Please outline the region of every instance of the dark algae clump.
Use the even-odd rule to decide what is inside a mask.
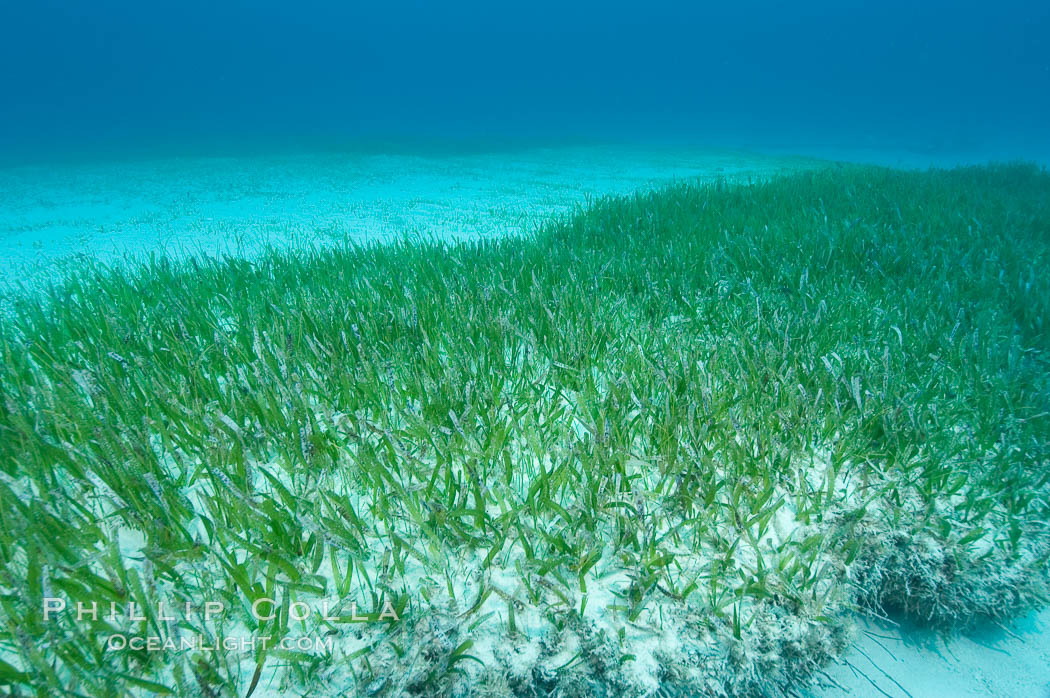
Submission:
[[[44,292],[16,297],[0,322],[1,683],[17,695],[117,695],[152,692],[191,696],[286,695],[744,696],[791,694],[845,650],[857,614],[888,614],[949,631],[1007,618],[1045,603],[1050,509],[1050,174],[1031,165],[914,172],[842,165],[746,185],[679,185],[655,192],[603,199],[530,237],[455,244],[417,243],[269,253],[251,260],[155,260],[136,268],[86,267]],[[231,652],[224,641],[269,638]],[[77,618],[77,601],[103,610]]]

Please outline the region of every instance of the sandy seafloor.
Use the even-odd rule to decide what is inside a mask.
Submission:
[[[150,253],[251,255],[268,245],[279,247],[323,245],[343,240],[382,241],[417,236],[459,240],[529,232],[551,216],[566,214],[593,197],[654,187],[673,180],[746,180],[819,164],[812,160],[780,154],[771,155],[666,146],[606,146],[505,149],[467,153],[393,154],[357,152],[145,159],[12,166],[0,169],[0,296],[17,292],[18,284],[39,285],[90,258],[112,263],[146,258]],[[947,641],[924,630],[863,621],[853,649],[807,695],[813,698],[851,696],[1050,698],[1050,609],[999,628],[993,627]],[[811,150],[812,155],[911,167],[981,161],[980,155],[952,156],[872,150]]]
[[[629,192],[673,180],[759,177],[806,164],[802,159],[664,147],[590,146],[421,155],[356,152],[179,158],[17,166],[0,170],[0,290],[7,290],[13,278],[37,283],[88,257],[112,263],[162,250],[177,256],[196,253],[250,254],[266,246],[285,247],[331,243],[346,239],[370,241],[416,236],[455,240],[521,233],[596,196]]]

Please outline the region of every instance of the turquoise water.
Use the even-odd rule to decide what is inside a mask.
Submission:
[[[1037,0],[888,2],[770,2],[710,3],[540,2],[506,9],[476,1],[437,4],[403,0],[390,3],[283,2],[229,3],[186,2],[154,4],[109,0],[87,6],[50,0],[38,3],[5,3],[0,12],[0,158],[67,157],[74,153],[144,152],[178,154],[385,140],[431,142],[687,139],[712,146],[914,150],[926,154],[982,152],[1023,158],[1050,151],[1050,7]]]
[[[1050,5],[1032,0],[903,2],[709,3],[537,2],[528,5],[334,2],[180,3],[101,2],[81,5],[49,0],[0,6],[0,330],[0,354],[28,385],[15,399],[2,392],[4,454],[41,426],[67,429],[40,400],[55,385],[94,409],[90,362],[127,368],[121,334],[105,325],[105,346],[80,366],[84,337],[70,339],[69,357],[42,367],[59,377],[36,384],[44,360],[16,361],[27,339],[3,325],[13,304],[34,308],[37,291],[91,264],[134,269],[149,259],[231,256],[253,260],[266,253],[409,241],[476,242],[526,236],[609,195],[625,195],[685,181],[745,183],[852,162],[913,169],[1020,160],[1050,165]],[[808,687],[811,696],[1050,696],[1050,616],[1046,610],[950,639],[894,620],[866,620],[847,651]],[[175,661],[130,678],[113,673],[113,686],[147,677],[179,687],[179,695],[244,695],[256,665],[241,657],[205,679]],[[99,562],[102,552],[72,560],[18,553],[4,558],[4,569],[33,591],[14,600],[35,608],[53,578],[71,577]],[[138,519],[124,526],[106,502],[88,528],[108,526],[106,554],[133,567],[152,555],[141,514],[154,485],[141,483]],[[0,634],[0,684],[56,686],[71,674],[47,684],[50,653],[38,665],[7,621]],[[45,488],[7,461],[0,465],[5,512],[46,500]],[[636,633],[631,639],[640,650],[640,685],[656,686],[655,649],[668,640]],[[284,668],[302,657],[270,659],[256,695],[280,695]],[[217,377],[214,401],[201,401],[199,435],[231,425],[212,414],[227,388]],[[78,425],[61,447],[73,464],[98,434]],[[580,656],[571,642],[546,656],[549,666],[570,666]],[[200,506],[199,472],[172,488]],[[591,611],[618,602],[606,587],[592,584]],[[502,641],[482,634],[473,652],[492,655]],[[0,540],[21,552],[19,535],[4,521]],[[230,325],[218,296],[215,341]],[[30,535],[64,542],[38,520]],[[293,452],[307,457],[307,438],[295,431]],[[84,491],[106,492],[93,470]],[[95,578],[101,588],[135,583]],[[297,676],[295,686],[309,686],[316,677]],[[151,411],[165,399],[145,394]],[[446,586],[469,584],[465,572]],[[507,564],[502,581],[517,583]],[[682,318],[668,317],[669,334]],[[50,457],[51,440],[37,450]]]

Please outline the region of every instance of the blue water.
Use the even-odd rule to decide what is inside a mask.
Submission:
[[[532,2],[526,3],[340,2],[158,2],[41,0],[0,6],[0,158],[30,159],[88,152],[222,150],[290,143],[386,141],[467,142],[473,140],[679,139],[730,146],[905,148],[920,152],[988,152],[989,156],[1040,157],[1050,151],[1050,6],[1045,0],[886,2],[847,0],[794,3],[748,0],[741,2]]]

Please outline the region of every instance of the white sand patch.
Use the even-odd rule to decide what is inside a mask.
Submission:
[[[1050,609],[1030,615],[1003,629],[992,628],[945,641],[933,633],[909,627],[895,627],[880,623],[863,623],[857,642],[842,663],[828,669],[828,677],[840,685],[816,690],[810,695],[831,698],[854,696],[864,698],[942,697],[961,698],[996,697],[1025,698],[1047,698],[1050,694]]]
[[[88,257],[113,262],[126,258],[141,259],[154,252],[250,255],[265,246],[296,247],[350,240],[377,241],[419,236],[451,240],[487,238],[530,231],[553,215],[564,214],[593,197],[630,192],[676,179],[761,177],[808,164],[796,158],[758,156],[732,152],[664,147],[582,146],[428,156],[333,153],[218,158],[195,158],[17,167],[0,170],[0,280],[0,292],[19,279],[39,282]]]

